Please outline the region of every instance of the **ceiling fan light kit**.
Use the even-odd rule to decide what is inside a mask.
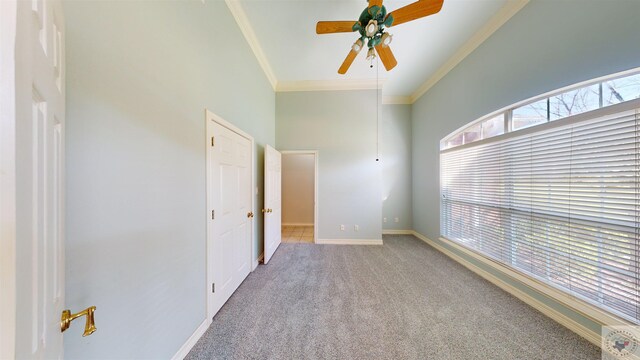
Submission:
[[[383,33],[383,34],[381,37],[381,41],[383,46],[389,46],[392,41],[392,37],[394,36],[388,33]]]
[[[358,39],[352,46],[352,50],[356,52],[357,53],[359,53],[363,47],[363,41],[360,39]]]
[[[373,48],[370,48],[368,51],[366,59],[368,61],[370,61],[374,60],[376,56],[374,51]]]
[[[378,25],[376,20],[370,20],[366,28],[365,34],[367,38],[372,39],[370,38],[374,37],[379,30]]]
[[[396,66],[397,62],[389,46],[393,36],[384,29],[440,12],[444,0],[420,0],[389,13],[382,4],[383,0],[369,0],[368,7],[363,10],[358,21],[319,21],[316,26],[316,33],[321,34],[345,32],[358,32],[361,36],[352,46],[351,50],[337,72],[344,75],[366,42],[369,49],[367,53],[367,60],[374,60],[377,54],[388,72]]]

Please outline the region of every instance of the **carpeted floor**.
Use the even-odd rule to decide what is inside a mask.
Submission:
[[[588,342],[424,243],[412,236],[384,236],[384,246],[355,246],[299,244],[282,244],[268,265],[260,265],[244,282],[215,317],[211,326],[188,355],[187,359],[481,359],[601,359],[600,350]]]

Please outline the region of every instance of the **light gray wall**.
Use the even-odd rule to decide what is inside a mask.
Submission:
[[[633,0],[614,1],[532,1],[448,74],[412,106],[413,140],[413,222],[415,230],[437,241],[439,234],[439,140],[456,129],[486,114],[527,98],[582,81],[640,66],[640,33],[637,28],[637,18],[640,13],[640,2]],[[597,324],[547,299],[549,305],[559,309],[595,331],[599,331]],[[513,284],[528,292],[532,292],[517,284]]]
[[[318,199],[319,239],[381,239],[381,216],[382,212],[381,189],[381,163],[376,161],[376,90],[353,91],[284,92],[276,94],[276,142],[278,150],[318,150]],[[340,224],[345,224],[345,231],[340,230]],[[359,224],[359,231],[355,232],[353,227]]]
[[[172,357],[205,318],[205,227],[208,214],[205,201],[205,131],[204,108],[208,109],[256,137],[257,184],[262,184],[263,145],[275,143],[275,94],[226,6],[223,1],[101,1],[66,1],[64,7],[67,23],[67,178],[66,305],[76,311],[95,304],[97,332],[89,338],[81,338],[81,324],[75,324],[65,335],[65,358],[70,359],[166,359]],[[256,257],[261,251],[262,221],[256,216]],[[262,185],[253,211],[262,208]]]
[[[282,154],[282,224],[314,224],[314,206],[315,158],[314,154]]]
[[[383,199],[382,218],[387,218],[387,222],[382,224],[384,230],[412,230],[412,198],[411,159],[411,144],[412,140],[411,129],[411,105],[383,105],[382,109],[380,142],[381,154]],[[397,217],[398,223],[394,222]]]

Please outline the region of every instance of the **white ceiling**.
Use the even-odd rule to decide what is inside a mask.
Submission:
[[[367,5],[366,0],[239,0],[239,5],[243,10],[278,84],[294,83],[304,81],[337,81],[347,79],[353,81],[376,80],[376,66],[370,68],[363,50],[345,75],[339,75],[337,71],[350,49],[351,44],[358,38],[358,33],[346,33],[317,35],[314,30],[318,20],[357,20],[361,12]],[[409,97],[441,67],[506,4],[508,0],[444,0],[443,8],[439,13],[391,28],[387,31],[394,35],[391,47],[398,62],[397,67],[388,73],[380,63],[378,72],[383,88],[383,95]],[[385,0],[384,4],[389,12],[408,4],[413,0]]]

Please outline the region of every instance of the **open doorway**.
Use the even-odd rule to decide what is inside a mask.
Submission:
[[[315,243],[318,231],[317,222],[317,170],[318,166],[317,151],[282,151],[282,243]]]

